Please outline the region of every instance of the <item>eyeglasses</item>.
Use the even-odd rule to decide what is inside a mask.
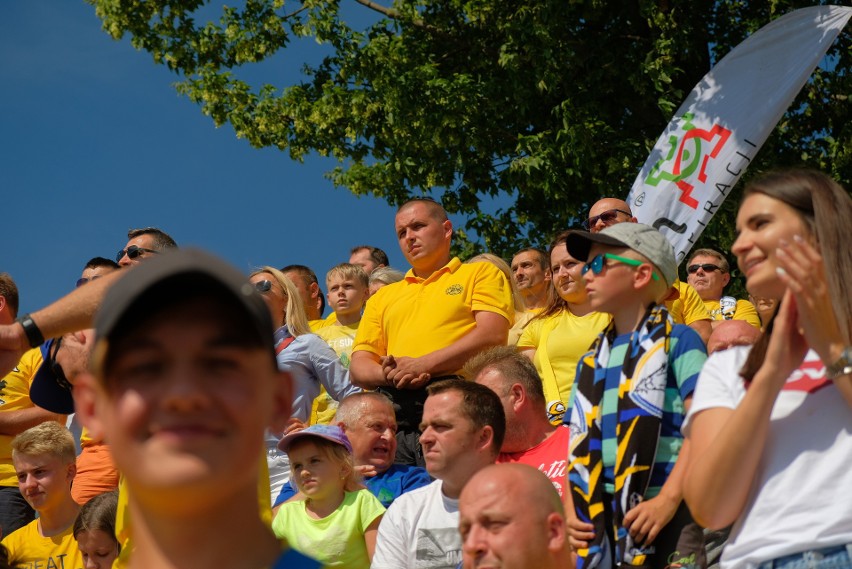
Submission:
[[[645,264],[645,262],[620,256],[614,254],[604,253],[596,256],[590,261],[585,264],[582,270],[583,275],[590,271],[595,275],[600,275],[606,265],[603,260],[608,259],[613,260],[622,264],[637,267]],[[656,272],[652,272],[652,276],[654,280],[659,280],[659,277]]]
[[[271,281],[267,280],[263,280],[254,283],[256,290],[261,293],[266,293],[270,291],[272,287]]]
[[[51,351],[48,355],[48,359],[47,363],[58,385],[70,391],[72,390],[71,384],[67,379],[61,366],[56,360],[56,357],[62,342],[62,336],[54,340]]]
[[[688,266],[687,269],[688,274],[694,274],[700,269],[706,272],[712,272],[717,270],[722,272],[722,268],[714,264],[706,263],[704,264],[693,264]]]
[[[606,225],[616,220],[619,213],[632,217],[630,212],[618,209],[611,209],[582,222],[583,228],[588,231],[592,227],[596,225],[599,220],[603,221]]]
[[[84,278],[86,277],[81,278],[76,281],[76,287],[78,288],[83,285],[91,281],[101,278],[101,275],[97,275],[90,278]]]
[[[129,259],[135,259],[145,253],[159,254],[159,251],[139,247],[135,245],[132,245],[119,251],[116,256],[116,262],[120,262],[125,255],[126,254]]]

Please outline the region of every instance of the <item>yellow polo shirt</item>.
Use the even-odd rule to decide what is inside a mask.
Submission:
[[[736,308],[732,320],[743,320],[759,329],[761,328],[760,318],[753,304],[747,300],[737,299]],[[721,310],[720,301],[716,300],[714,301],[704,301],[705,306],[712,319],[716,321],[720,321],[725,320]]]
[[[369,299],[355,339],[354,351],[367,351],[382,357],[389,354],[396,356],[419,357],[453,344],[476,327],[474,312],[483,311],[496,313],[504,317],[508,323],[514,323],[514,311],[510,285],[503,273],[492,264],[483,262],[464,264],[457,258],[453,258],[449,263],[425,279],[419,278],[410,269],[402,281],[385,286]]]
[[[703,301],[696,291],[692,286],[685,282],[678,280],[672,285],[678,288],[679,294],[679,298],[673,301],[666,302],[665,305],[675,323],[689,325],[697,321],[711,319],[709,315]]]
[[[9,411],[16,411],[34,407],[29,395],[30,386],[35,374],[43,362],[40,349],[36,348],[25,352],[13,370],[0,380],[0,412]],[[7,487],[17,487],[18,485],[14,467],[12,463],[12,455],[11,442],[15,435],[0,435],[0,486]]]

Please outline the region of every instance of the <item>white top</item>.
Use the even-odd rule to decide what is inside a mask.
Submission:
[[[428,485],[408,492],[395,500],[388,509],[379,526],[376,547],[370,569],[456,569],[461,561],[462,543],[459,531],[458,500],[448,498],[442,494],[442,480],[437,480]]]
[[[809,351],[802,365],[789,377],[772,410],[768,437],[749,498],[742,515],[735,524],[721,558],[721,568],[754,568],[761,562],[806,550],[852,543],[852,501],[849,490],[852,486],[852,412],[834,384],[825,378],[825,367],[815,352]],[[692,417],[703,410],[714,408],[735,408],[745,395],[745,387],[739,372],[749,352],[750,347],[736,347],[711,355],[701,373],[684,430],[688,436]]]

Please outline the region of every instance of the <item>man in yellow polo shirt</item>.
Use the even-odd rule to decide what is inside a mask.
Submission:
[[[707,311],[701,298],[692,286],[677,279],[672,286],[678,290],[678,298],[666,300],[665,306],[676,323],[688,325],[698,333],[706,345],[712,331],[710,315]],[[583,224],[584,228],[591,232],[596,233],[611,225],[624,222],[637,222],[629,206],[625,201],[614,198],[604,198],[595,203],[590,209],[588,218]]]
[[[515,319],[510,284],[504,275],[490,263],[465,264],[450,255],[452,224],[443,208],[432,199],[417,198],[403,204],[395,216],[395,228],[401,250],[412,267],[402,281],[383,287],[369,299],[355,339],[349,375],[354,384],[366,389],[380,389],[392,398],[397,417],[398,439],[397,462],[424,466],[418,440],[426,385],[435,379],[457,376],[467,359],[487,347],[505,345],[510,324]]]
[[[728,296],[723,296],[723,291],[730,280],[730,270],[728,260],[719,252],[712,249],[698,249],[692,253],[687,264],[687,281],[698,293],[704,302],[706,308],[712,320],[714,330],[719,322],[730,320],[744,320],[759,330],[762,325],[756,309],[748,300],[738,299]]]

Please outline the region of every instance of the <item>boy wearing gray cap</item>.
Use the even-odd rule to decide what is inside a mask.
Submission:
[[[218,259],[195,250],[162,253],[134,269],[133,274],[111,286],[95,318],[96,340],[91,362],[92,374],[81,374],[75,387],[78,414],[95,437],[104,437],[125,480],[127,491],[121,494],[131,521],[133,550],[128,561],[130,568],[200,568],[319,567],[316,563],[291,550],[285,551],[260,516],[258,481],[266,427],[283,428],[290,411],[290,378],[277,370],[273,345],[273,327],[264,301],[240,272]]]
[[[570,256],[586,262],[583,274],[592,309],[613,315],[612,324],[598,337],[579,363],[570,408],[564,419],[571,429],[569,482],[571,491],[567,493],[569,535],[578,555],[577,568],[612,567],[618,565],[704,567],[702,530],[693,522],[682,499],[682,485],[689,447],[680,431],[706,352],[699,335],[686,325],[674,325],[663,304],[670,295],[678,273],[672,247],[658,231],[644,224],[624,223],[610,226],[598,233],[571,232],[565,242]]]

